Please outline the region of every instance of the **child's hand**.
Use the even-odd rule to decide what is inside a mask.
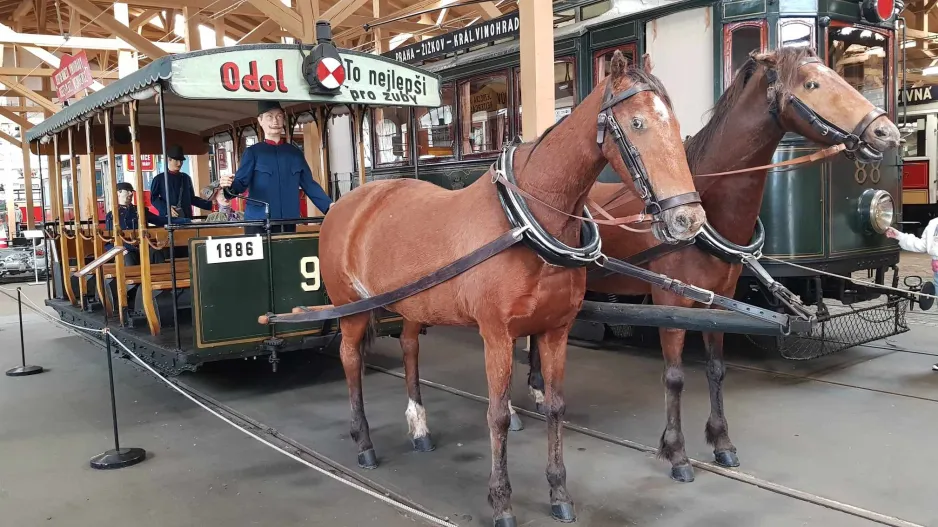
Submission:
[[[895,229],[891,227],[890,228],[889,227],[885,233],[885,235],[889,238],[894,239],[898,239],[899,237],[899,232]]]

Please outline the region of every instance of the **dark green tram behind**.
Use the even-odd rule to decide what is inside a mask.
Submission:
[[[662,78],[673,99],[695,98],[709,110],[752,50],[767,51],[783,45],[813,46],[821,58],[875,105],[886,109],[890,118],[896,122],[897,65],[896,10],[885,20],[876,20],[875,5],[841,0],[803,0],[681,1],[623,15],[615,8],[628,2],[606,1],[602,2],[568,2],[555,5],[555,77],[556,115],[558,119],[580,102],[603,77],[613,51],[620,50],[633,60],[651,52],[655,74]],[[366,124],[370,142],[365,160],[369,179],[416,177],[450,189],[461,189],[484,174],[505,142],[521,135],[519,43],[516,32],[496,41],[484,42],[424,61],[419,52],[434,48],[396,50],[386,55],[418,65],[443,77],[443,107],[435,109],[389,109],[373,112]],[[885,223],[901,221],[901,159],[896,149],[874,164],[855,163],[840,155],[815,164],[769,173],[761,214],[767,234],[763,255],[840,275],[857,274],[892,286],[900,252],[896,244],[881,234]],[[827,298],[847,304],[879,298],[881,291],[763,259],[766,268],[807,303],[823,308]],[[689,17],[702,13],[701,28],[711,24],[704,58],[713,62],[699,79],[695,77],[701,68],[686,34],[663,22]],[[789,133],[777,149],[773,163],[815,152],[821,147]],[[755,280],[744,272],[736,294],[760,305],[768,302]],[[693,135],[703,124],[681,115],[680,101],[675,104],[683,135]],[[619,177],[607,166],[599,181],[616,182]],[[670,50],[670,58],[662,62],[661,49]],[[689,53],[684,64],[679,59],[683,52]]]

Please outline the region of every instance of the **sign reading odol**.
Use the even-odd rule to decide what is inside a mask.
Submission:
[[[435,107],[441,105],[439,76],[411,66],[399,64],[376,55],[361,54],[344,50],[339,55],[341,60],[322,59],[315,69],[316,79],[325,86],[335,89],[335,93],[310,93],[310,85],[303,73],[303,56],[293,47],[284,46],[295,53],[286,53],[279,49],[246,50],[233,53],[199,55],[173,61],[171,82],[172,90],[181,96],[189,98],[258,100],[268,98],[283,101],[345,103],[385,103],[389,106],[418,106]],[[216,72],[214,76],[205,73]]]

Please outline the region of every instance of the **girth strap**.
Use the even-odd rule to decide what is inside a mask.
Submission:
[[[312,322],[343,317],[368,311],[400,301],[448,280],[470,269],[520,242],[526,228],[522,227],[513,229],[465,256],[441,268],[434,272],[395,290],[339,306],[320,306],[299,313],[285,314],[268,314],[259,318],[260,324],[277,323],[297,323]]]

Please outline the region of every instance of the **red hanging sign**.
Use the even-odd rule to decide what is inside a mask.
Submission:
[[[219,145],[216,149],[216,167],[218,171],[225,171],[228,169],[227,156],[226,149]]]
[[[70,56],[66,54],[62,56],[59,68],[54,71],[52,77],[52,82],[57,94],[59,101],[65,101],[74,96],[94,83],[90,67],[85,51],[82,51],[74,55]]]
[[[141,160],[141,171],[155,171],[155,156],[150,154],[143,154],[140,156]],[[125,155],[125,170],[129,172],[135,171],[134,159],[132,155]]]

